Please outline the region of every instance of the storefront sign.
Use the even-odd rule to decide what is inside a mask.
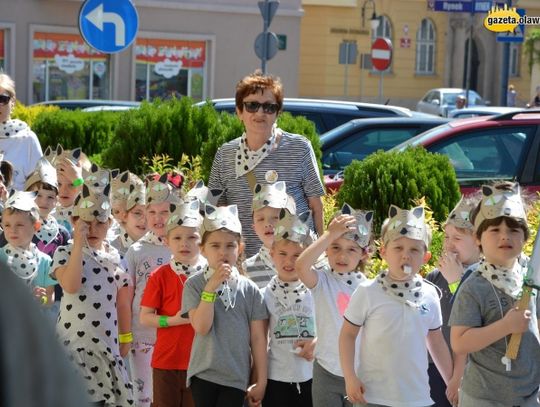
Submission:
[[[54,59],[56,64],[59,69],[69,74],[72,74],[83,69],[85,65],[85,61],[81,59],[76,57],[72,54],[67,55],[69,56],[65,56],[55,55]]]
[[[163,76],[168,79],[169,79],[178,75],[182,66],[182,61],[178,60],[176,61],[172,61],[167,58],[165,61],[156,63],[154,68],[154,72],[159,75]]]
[[[57,56],[64,57],[71,55],[75,58],[82,59],[107,60],[107,55],[99,52],[89,47],[79,35],[75,34],[45,33],[35,32],[33,40],[33,59],[40,59],[55,60]]]
[[[155,72],[161,75],[168,74],[176,69],[185,68],[199,68],[203,67],[206,61],[206,43],[203,41],[183,41],[155,39],[137,39],[135,49],[137,63],[160,64],[160,68],[156,67]]]

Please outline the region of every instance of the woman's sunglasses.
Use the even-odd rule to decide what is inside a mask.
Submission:
[[[6,94],[0,94],[0,105],[5,105],[10,102],[11,96],[7,94]]]
[[[248,113],[255,113],[260,109],[258,108],[262,107],[263,112],[267,114],[274,114],[278,111],[279,107],[280,106],[276,103],[270,103],[268,102],[262,103],[254,101],[251,101],[247,102],[243,102],[244,107]]]

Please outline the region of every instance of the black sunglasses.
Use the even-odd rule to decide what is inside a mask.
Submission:
[[[258,108],[262,107],[264,113],[269,114],[274,114],[278,111],[279,107],[280,106],[276,103],[270,103],[268,102],[262,103],[254,101],[250,101],[246,102],[243,102],[244,107],[248,113],[255,113],[260,109]]]
[[[0,94],[0,105],[5,105],[10,102],[11,96],[7,94],[6,94]]]

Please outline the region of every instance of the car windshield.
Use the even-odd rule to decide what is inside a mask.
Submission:
[[[450,93],[444,94],[443,99],[443,104],[450,105],[455,105],[457,97],[461,95],[466,97],[466,92],[461,92],[459,93]],[[469,98],[470,104],[477,105],[483,105],[485,104],[481,97],[475,92],[473,91],[469,91]]]
[[[424,140],[428,140],[438,135],[447,131],[452,127],[448,124],[444,124],[428,130],[405,141],[399,144],[392,148],[392,150],[402,151],[403,150],[410,146],[415,146],[423,144]]]

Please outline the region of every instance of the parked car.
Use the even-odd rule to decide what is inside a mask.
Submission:
[[[417,111],[431,114],[443,117],[447,117],[450,112],[455,109],[458,96],[467,96],[467,92],[465,89],[457,88],[438,88],[428,91],[417,104]],[[479,94],[472,90],[469,90],[468,99],[468,106],[484,106],[486,103]]]
[[[62,109],[74,110],[79,109],[85,109],[93,107],[101,107],[105,106],[118,107],[126,107],[135,108],[140,106],[140,102],[130,101],[111,100],[91,99],[79,99],[75,100],[52,100],[33,104],[32,106],[56,106]],[[105,110],[104,108],[98,108],[98,110]]]
[[[444,154],[448,156],[456,172],[457,178],[463,192],[467,193],[492,180],[515,180],[531,192],[540,191],[540,110],[523,110],[496,116],[485,116],[453,121],[427,131],[404,142],[393,149],[400,151],[410,146],[422,145],[430,152]]]
[[[449,119],[436,117],[415,112],[411,118],[390,118],[358,119],[352,120],[326,133],[321,136],[322,150],[322,163],[324,175],[333,175],[340,172],[354,160],[361,160],[370,154],[379,150],[387,150],[407,140],[424,131],[448,122]]]
[[[467,118],[480,116],[497,115],[519,111],[524,109],[522,108],[511,107],[495,106],[476,106],[472,107],[460,109],[456,109],[449,112],[448,117],[457,119],[460,118]]]
[[[412,117],[412,112],[408,109],[396,106],[365,103],[316,99],[306,99],[284,98],[283,111],[296,115],[303,116],[314,122],[318,133],[322,134],[336,127],[353,119],[362,118],[387,117]],[[210,101],[218,112],[224,111],[233,114],[235,113],[235,98],[227,98],[225,99],[215,99]],[[202,105],[207,102],[200,102],[195,105]]]

